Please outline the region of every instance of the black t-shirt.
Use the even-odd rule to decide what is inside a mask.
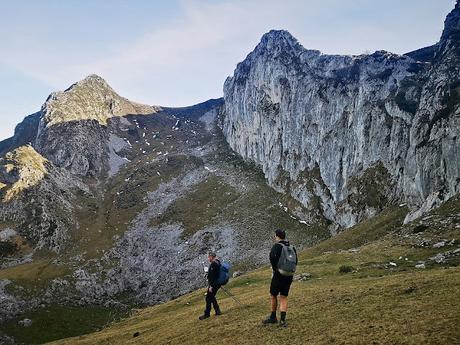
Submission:
[[[273,245],[269,255],[270,261],[274,274],[274,276],[279,277],[284,277],[279,273],[278,268],[278,262],[280,258],[282,250],[282,246],[280,243],[284,244],[284,245],[288,246],[290,245],[289,241],[281,240],[280,242]],[[294,250],[296,254],[296,265],[298,260],[297,258],[297,254],[295,248],[294,249]]]

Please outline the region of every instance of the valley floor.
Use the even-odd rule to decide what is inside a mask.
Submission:
[[[260,269],[232,280],[227,287],[245,306],[240,306],[222,291],[218,295],[224,315],[203,321],[198,320],[204,305],[203,290],[196,291],[164,304],[140,310],[129,318],[114,324],[99,332],[59,341],[55,344],[315,344],[458,344],[460,340],[460,274],[459,259],[460,223],[459,202],[457,198],[421,220],[405,226],[400,225],[407,210],[403,208],[395,208],[302,252],[297,272],[311,274],[305,281],[294,282],[289,300],[288,327],[283,329],[276,326],[262,326],[261,321],[269,312],[268,290],[271,272],[269,268]],[[352,271],[345,274],[339,271]]]

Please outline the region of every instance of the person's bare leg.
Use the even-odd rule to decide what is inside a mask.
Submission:
[[[288,301],[287,296],[280,295],[280,326],[284,326],[284,328],[287,324],[286,323],[286,314],[288,305]]]
[[[284,296],[280,295],[280,311],[283,312],[287,312],[288,305],[288,301],[287,296]]]
[[[266,319],[261,322],[264,324],[270,324],[277,323],[276,313],[277,309],[277,304],[278,306],[277,300],[277,296],[274,296],[270,294],[271,309],[271,313],[270,316]]]
[[[271,312],[274,313],[272,312],[276,313],[277,309],[277,296],[270,295],[271,301]]]

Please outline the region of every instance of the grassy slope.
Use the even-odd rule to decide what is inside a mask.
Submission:
[[[28,344],[39,344],[56,339],[67,337],[71,334],[74,336],[99,330],[103,326],[128,315],[128,311],[111,307],[97,306],[92,305],[86,306],[71,306],[50,305],[36,310],[27,315],[33,322],[32,326],[28,327],[27,331],[18,323],[18,319],[11,320],[2,325],[0,329],[7,329],[10,336],[14,336],[18,342]]]
[[[400,226],[406,210],[400,209],[390,210],[339,235],[301,253],[300,257],[299,272],[309,272],[314,277],[310,280],[293,284],[288,316],[289,326],[286,330],[275,326],[263,327],[259,323],[269,309],[267,292],[271,272],[267,267],[235,279],[227,287],[247,306],[241,307],[220,291],[219,295],[224,315],[201,322],[196,319],[203,309],[203,291],[197,291],[165,304],[144,309],[133,316],[96,333],[60,341],[56,344],[205,344],[219,339],[220,344],[425,344],[452,344],[460,339],[460,330],[457,322],[460,317],[460,272],[458,256],[451,259],[448,265],[426,264],[428,269],[420,270],[413,268],[419,259],[425,260],[436,253],[451,250],[457,247],[446,247],[434,250],[432,246],[417,246],[419,239],[428,239],[434,243],[442,238],[460,240],[458,227],[460,204],[459,200],[455,200],[434,213],[427,230],[420,234],[413,234],[414,225]],[[355,267],[353,273],[339,274],[340,265],[349,265]],[[396,267],[389,266],[390,261],[397,263]],[[138,331],[140,336],[132,337]]]
[[[9,279],[14,280],[22,286],[31,289],[39,289],[44,288],[49,281],[57,277],[60,277],[70,272],[67,267],[54,265],[50,259],[42,259],[29,263],[0,270],[0,279]]]

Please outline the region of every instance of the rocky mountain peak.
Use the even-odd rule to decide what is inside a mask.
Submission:
[[[92,120],[96,120],[102,125],[106,125],[109,118],[116,116],[125,116],[131,114],[150,114],[155,112],[160,108],[132,102],[116,93],[104,79],[99,76],[93,74],[72,85],[64,91],[52,93],[48,98],[42,108],[44,124],[48,127],[55,124],[73,121]]]
[[[113,90],[110,86],[106,81],[106,80],[101,77],[95,74],[91,74],[86,77],[80,81],[72,85],[69,89],[76,85],[83,86],[81,87],[96,88],[104,88],[113,92]]]
[[[261,43],[265,44],[272,43],[288,42],[291,44],[297,44],[297,39],[290,34],[287,30],[270,30],[270,31],[264,34],[261,39]]]
[[[302,46],[288,31],[284,30],[271,30],[263,35],[260,42],[256,48],[255,51],[259,52],[266,51],[276,54],[283,52],[285,53],[289,52],[294,53],[298,53],[304,50]]]
[[[441,36],[441,41],[450,40],[460,40],[460,0],[457,0],[456,4],[454,8],[447,16],[444,23],[444,28],[443,32]]]
[[[411,209],[405,221],[412,220],[456,194],[460,189],[458,182],[458,153],[456,149],[458,134],[458,93],[452,91],[458,84],[458,66],[460,27],[460,4],[458,1],[453,11],[448,15],[440,44],[415,51],[402,56],[383,51],[357,56],[328,55],[306,49],[286,31],[274,30],[265,34],[256,49],[238,64],[233,76],[228,78],[224,86],[225,112],[223,132],[231,148],[247,160],[253,161],[262,168],[270,186],[281,192],[287,192],[308,209],[320,202],[321,212],[334,223],[346,228],[379,211],[382,203],[374,200],[399,200]],[[374,189],[380,196],[373,200],[362,198]],[[367,182],[370,188],[360,196],[355,186],[364,186]],[[312,176],[317,180],[310,184],[306,183]]]
[[[74,92],[79,92],[77,91],[88,93],[93,93],[97,92],[104,93],[108,95],[116,96],[120,97],[114,90],[107,82],[106,80],[98,75],[94,74],[91,74],[73,84],[66,89],[64,93]],[[63,93],[63,92],[55,92],[50,95],[51,98],[53,94],[54,95],[58,95]]]

